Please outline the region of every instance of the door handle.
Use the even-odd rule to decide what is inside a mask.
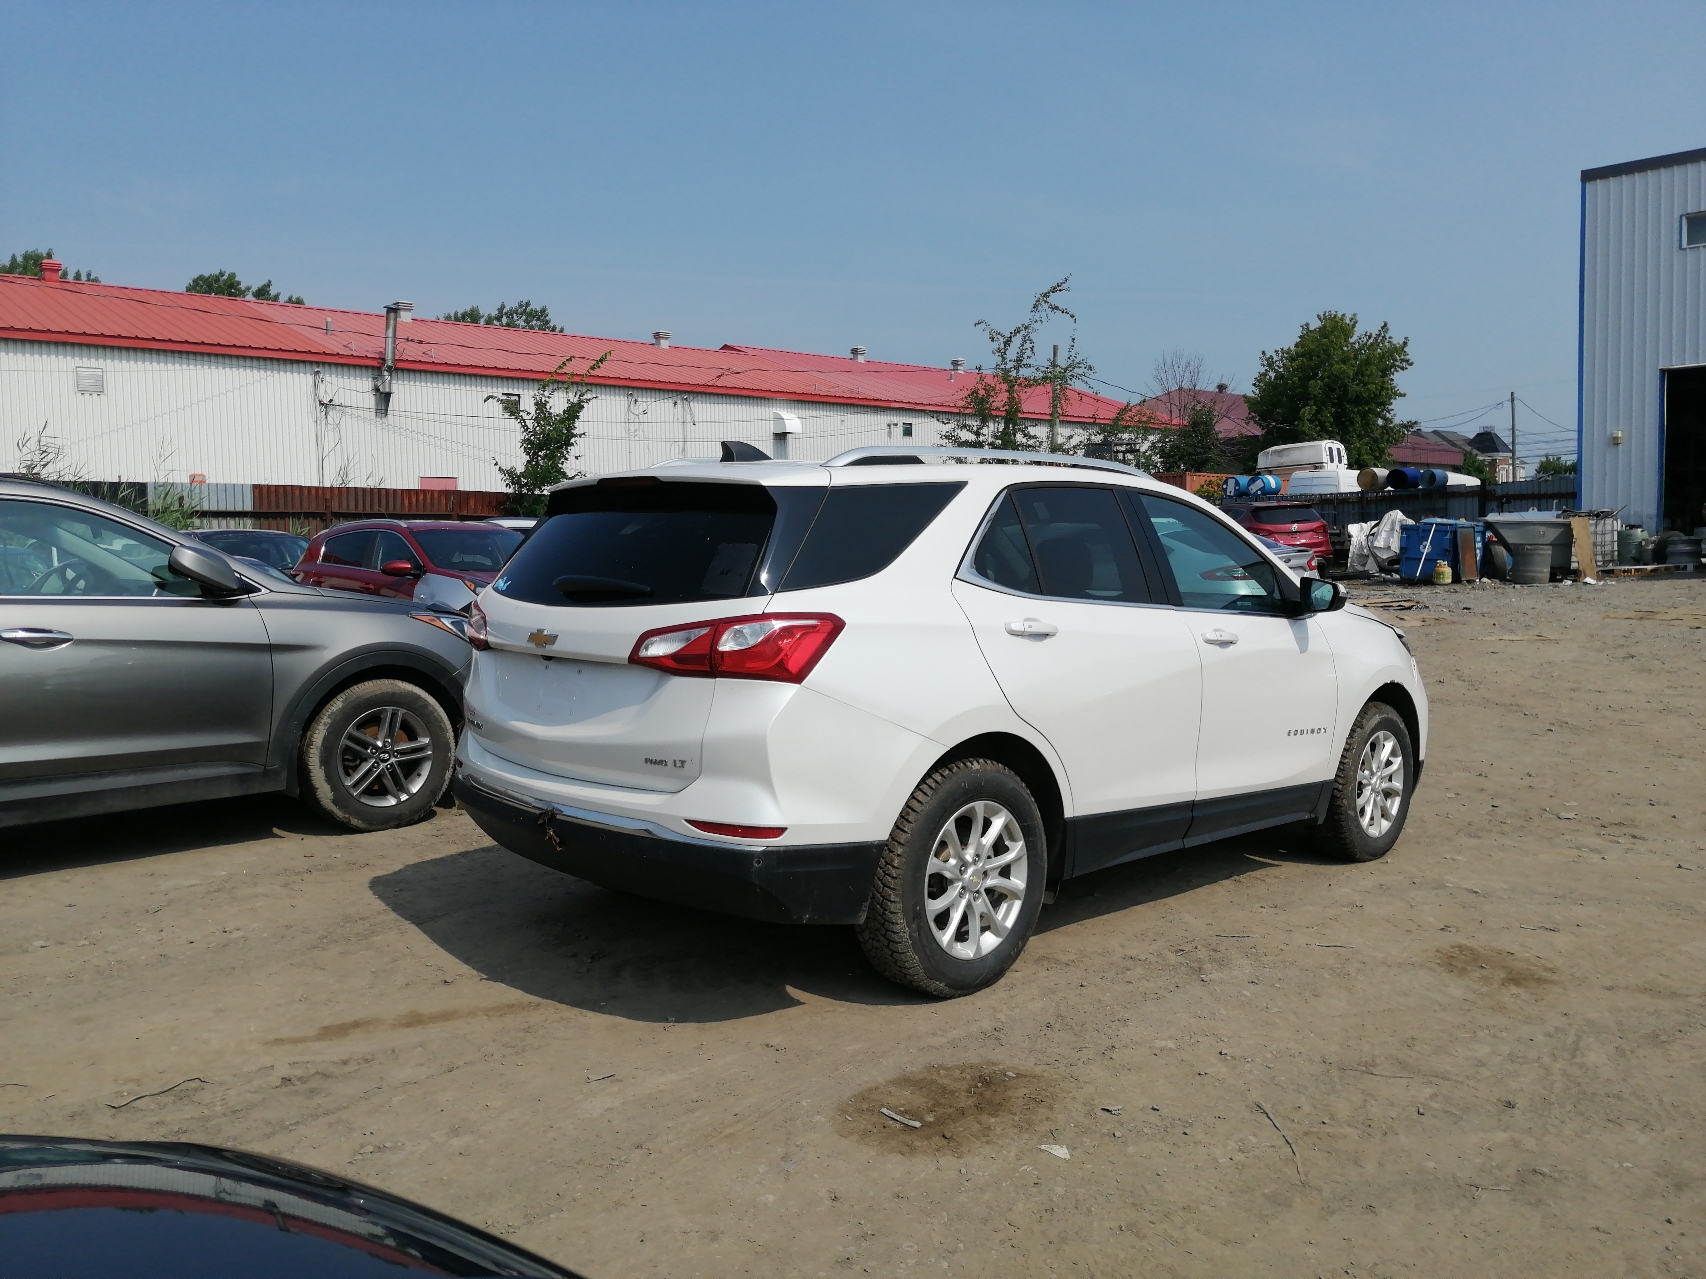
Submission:
[[[1003,629],[1010,635],[1025,637],[1048,637],[1058,633],[1058,627],[1050,623],[1034,618],[1026,618],[1019,621],[1008,621]]]
[[[1201,638],[1207,643],[1224,647],[1229,647],[1238,643],[1239,638],[1236,634],[1217,628],[1204,633]]]
[[[0,640],[37,650],[52,650],[68,645],[74,641],[74,636],[66,632],[42,628],[10,628],[0,632]]]

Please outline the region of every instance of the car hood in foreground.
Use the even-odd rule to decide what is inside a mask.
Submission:
[[[19,1279],[64,1275],[196,1279],[241,1275],[314,1275],[326,1279],[361,1279],[414,1274],[531,1276],[537,1279],[582,1279],[571,1271],[441,1213],[378,1189],[284,1160],[225,1148],[173,1142],[115,1142],[52,1137],[0,1135],[0,1252],[7,1275]]]

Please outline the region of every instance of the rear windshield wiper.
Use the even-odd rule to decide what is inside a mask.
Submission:
[[[570,600],[585,601],[646,598],[654,594],[653,588],[645,584],[626,580],[592,576],[566,575],[554,579],[552,585],[561,594]]]

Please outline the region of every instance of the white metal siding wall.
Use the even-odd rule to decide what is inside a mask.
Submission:
[[[1623,508],[1622,520],[1657,529],[1663,466],[1662,419],[1663,369],[1706,363],[1706,248],[1680,249],[1680,220],[1683,214],[1706,210],[1706,161],[1594,180],[1584,184],[1580,464],[1583,505],[1589,508]],[[1623,430],[1624,444],[1612,445],[1610,435]]]
[[[371,387],[374,370],[365,367],[0,339],[0,470],[10,470],[15,440],[42,427],[64,447],[69,462],[91,479],[177,480],[199,472],[210,482],[415,486],[421,477],[455,477],[464,489],[501,489],[496,463],[516,464],[516,427],[487,396],[520,393],[525,410],[537,381],[405,371],[395,374],[389,414],[379,417]],[[583,418],[579,470],[598,475],[682,456],[716,456],[718,441],[737,438],[774,452],[773,412],[797,416],[803,431],[788,441],[792,457],[820,459],[862,444],[936,444],[941,429],[930,415],[916,411],[600,386]],[[77,368],[104,370],[104,393],[78,393]],[[913,437],[901,437],[903,422],[913,423]]]

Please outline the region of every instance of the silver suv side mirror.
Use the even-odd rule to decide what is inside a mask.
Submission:
[[[171,553],[168,564],[172,572],[203,587],[208,595],[216,597],[244,594],[248,589],[231,565],[222,557],[211,550],[187,545],[178,545]]]

